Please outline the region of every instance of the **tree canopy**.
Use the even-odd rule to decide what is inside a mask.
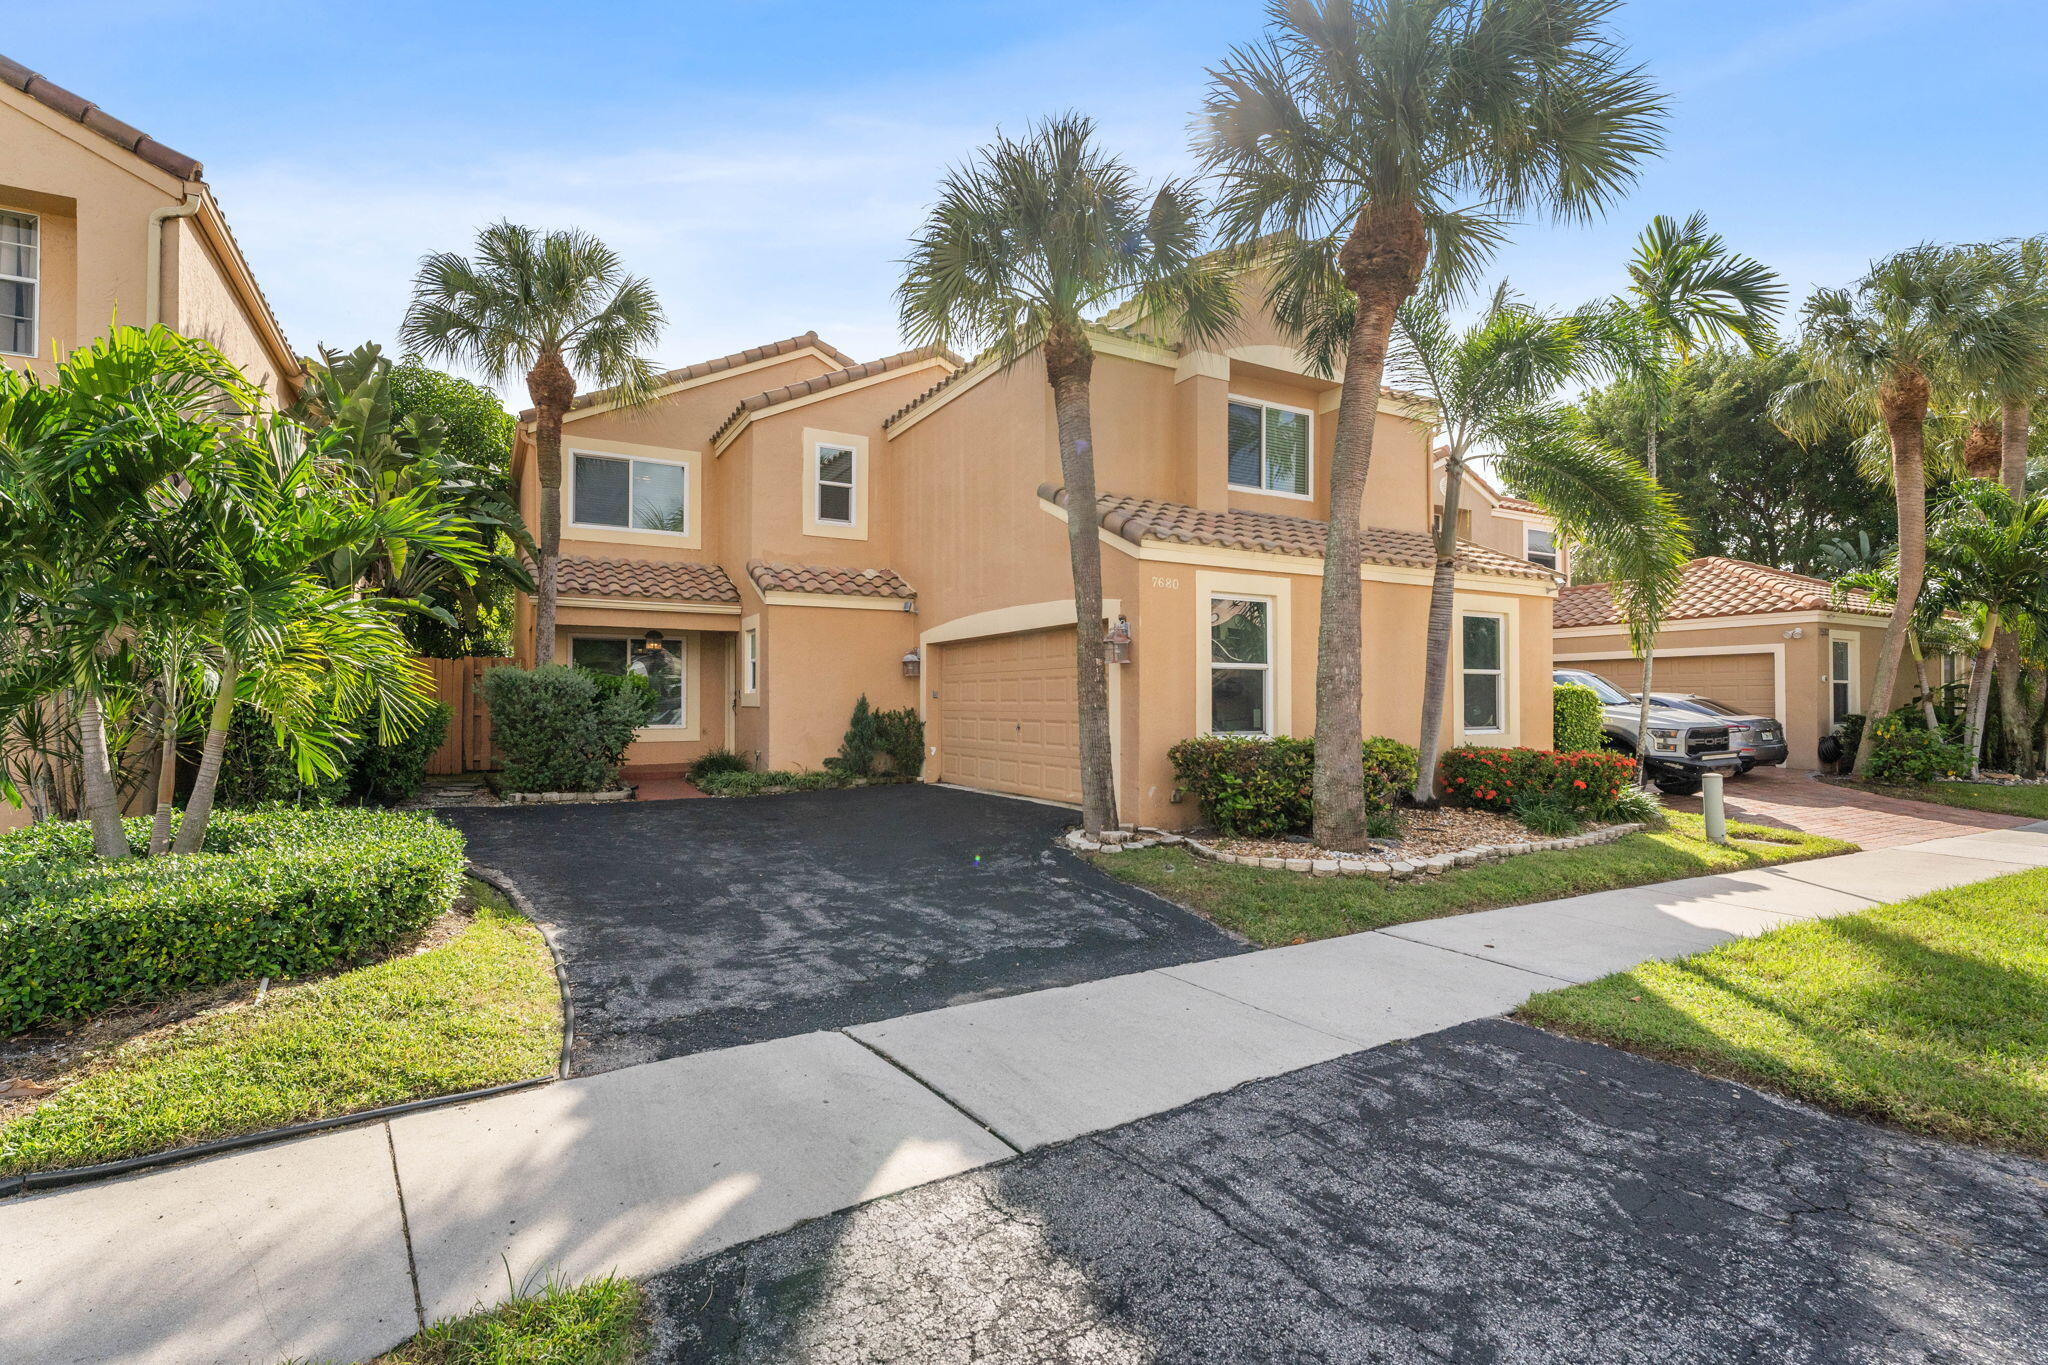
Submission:
[[[1896,534],[1892,495],[1859,473],[1855,433],[1845,428],[1800,445],[1771,420],[1770,399],[1790,382],[1798,367],[1793,355],[1705,351],[1679,373],[1666,397],[1659,477],[1690,524],[1697,553],[1746,559],[1807,573],[1828,573],[1824,547],[1866,531],[1879,545],[1890,546]],[[1630,450],[1644,449],[1651,404],[1639,385],[1623,382],[1585,396],[1580,405],[1589,429],[1606,442]]]

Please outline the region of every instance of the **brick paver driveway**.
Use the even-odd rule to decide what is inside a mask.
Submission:
[[[2032,823],[2028,818],[1899,799],[1820,781],[1803,767],[1791,766],[1759,769],[1726,785],[1729,818],[1852,841],[1869,850],[1962,835],[1984,829],[2012,828]],[[1699,797],[1668,800],[1670,808],[1694,812],[1700,809]]]

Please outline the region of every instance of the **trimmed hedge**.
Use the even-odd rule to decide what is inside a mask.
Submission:
[[[1559,752],[1595,751],[1604,747],[1604,715],[1599,695],[1590,688],[1579,684],[1563,684],[1553,687],[1553,749]]]
[[[693,780],[700,790],[711,796],[731,797],[850,787],[865,780],[840,771],[829,770],[817,771],[763,770],[721,771]]]
[[[48,823],[0,836],[0,1036],[118,1004],[159,1000],[205,986],[258,977],[289,978],[350,962],[422,928],[451,907],[461,883],[465,843],[456,831],[424,815],[365,809],[267,807],[250,811],[215,811],[200,854],[106,862],[93,859],[86,822]],[[131,846],[147,847],[149,819],[126,820]]]
[[[1520,748],[1462,747],[1446,751],[1439,771],[1447,799],[1459,805],[1513,814],[1520,803],[1539,800],[1547,812],[1565,811],[1587,819],[1610,814],[1635,775],[1635,760],[1623,754],[1601,751],[1565,752]]]
[[[503,761],[500,779],[505,789],[518,792],[589,792],[616,789],[624,753],[659,702],[652,688],[639,678],[615,678],[564,665],[547,665],[527,670],[503,666],[487,670],[478,683],[492,719],[493,741]]]
[[[1180,788],[1197,799],[1205,819],[1228,836],[1261,838],[1308,830],[1313,824],[1314,741],[1309,739],[1205,736],[1180,741],[1169,752]],[[1365,793],[1369,817],[1390,814],[1397,795],[1413,784],[1419,760],[1415,748],[1384,737],[1372,737],[1365,742]]]

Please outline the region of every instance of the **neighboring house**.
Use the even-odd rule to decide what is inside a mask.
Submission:
[[[183,334],[210,340],[280,402],[289,401],[299,364],[248,268],[196,161],[108,115],[95,104],[0,56],[0,364],[51,373],[53,357],[88,343],[115,322],[144,326],[161,323]]]
[[[1458,516],[1458,536],[1570,577],[1568,550],[1557,535],[1555,519],[1533,502],[1504,494],[1468,465]],[[1433,508],[1432,526],[1437,524],[1443,507],[1440,490]],[[1439,491],[1444,461],[1437,461]]]
[[[610,408],[601,394],[579,399],[564,428],[565,516],[557,659],[658,674],[671,695],[668,716],[635,744],[628,766],[652,770],[728,744],[764,767],[814,767],[835,750],[859,694],[878,707],[916,706],[926,720],[927,778],[1063,802],[1078,799],[1074,614],[1051,393],[1036,353],[1007,370],[926,349],[860,366],[811,334],[671,372],[655,402],[633,411]],[[1176,790],[1167,750],[1196,733],[1312,735],[1323,526],[1339,381],[1312,376],[1265,319],[1250,318],[1227,348],[1205,350],[1120,327],[1094,331],[1093,405],[1106,618],[1088,627],[1129,636],[1128,662],[1110,665],[1112,726],[1121,814],[1141,823],[1186,827],[1199,817]],[[1550,737],[1552,571],[1493,544],[1521,547],[1533,508],[1481,497],[1459,575],[1457,639],[1445,736],[1455,742],[1546,745]],[[1420,708],[1434,501],[1428,408],[1414,396],[1385,391],[1366,496],[1365,729],[1413,741]],[[527,515],[537,510],[530,426],[523,426],[513,465]]]
[[[1746,712],[1775,716],[1785,723],[1792,766],[1814,764],[1820,739],[1845,716],[1869,711],[1877,662],[1891,609],[1858,590],[1838,592],[1825,580],[1730,558],[1710,557],[1691,560],[1654,652],[1654,690],[1703,694]],[[1627,635],[1606,583],[1567,587],[1556,602],[1556,663],[1595,671],[1631,693],[1640,687],[1640,662],[1631,655]],[[1918,681],[1910,658],[1903,667],[1893,705],[1914,696]],[[1930,681],[1954,681],[1955,659],[1929,660]]]
[[[55,358],[89,343],[114,324],[163,324],[181,333],[210,340],[280,403],[290,400],[299,365],[250,272],[202,175],[201,165],[5,57],[0,57],[0,365],[52,375]],[[0,830],[27,823],[27,812],[0,802]]]

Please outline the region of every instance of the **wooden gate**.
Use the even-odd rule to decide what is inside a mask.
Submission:
[[[449,707],[452,714],[446,739],[429,761],[428,774],[446,775],[477,771],[495,767],[489,715],[476,684],[485,670],[515,662],[511,658],[496,657],[471,657],[458,659],[424,659],[432,674],[435,698]]]

